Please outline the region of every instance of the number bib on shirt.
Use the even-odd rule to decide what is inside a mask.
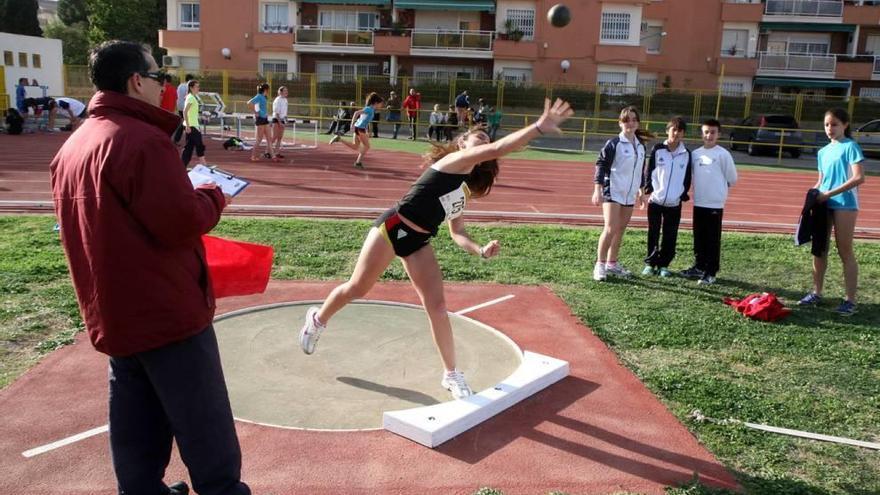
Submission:
[[[467,198],[469,195],[469,191],[466,184],[463,183],[460,187],[446,194],[439,197],[438,199],[445,212],[445,220],[451,220],[461,216],[465,207]]]

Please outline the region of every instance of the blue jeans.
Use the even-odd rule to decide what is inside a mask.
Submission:
[[[241,455],[222,369],[214,328],[210,326],[197,335],[160,348],[125,357],[111,357],[109,368],[109,429],[112,460],[120,495],[165,495],[169,491],[163,480],[172,449],[172,439],[176,439],[181,456],[189,472],[194,490],[201,495],[250,495],[250,488],[240,481]]]

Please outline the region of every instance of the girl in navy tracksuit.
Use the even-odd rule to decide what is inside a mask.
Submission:
[[[632,216],[633,208],[639,197],[645,154],[644,140],[653,136],[646,131],[639,129],[640,121],[638,111],[630,105],[622,110],[619,118],[620,134],[606,142],[596,162],[594,191],[591,202],[595,205],[602,204],[604,224],[604,228],[599,240],[597,261],[593,273],[593,279],[598,281],[605,280],[607,274],[627,277],[632,273],[617,262],[623,234]]]
[[[681,117],[675,117],[666,124],[667,140],[654,146],[649,156],[642,179],[642,206],[647,201],[648,223],[647,255],[642,275],[659,275],[665,277],[672,276],[668,267],[675,255],[677,237],[681,216],[682,202],[687,201],[691,180],[691,153],[683,142],[686,129],[686,121]],[[662,230],[662,244],[659,243]]]

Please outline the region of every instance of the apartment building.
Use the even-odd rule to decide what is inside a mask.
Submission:
[[[602,85],[609,91],[632,91],[625,88],[677,88],[716,89],[721,81],[724,93],[735,94],[753,91],[880,97],[880,1],[852,0],[568,0],[574,19],[566,28],[553,28],[544,14],[557,0],[324,0],[320,1],[238,0],[168,0],[168,29],[160,31],[160,45],[169,51],[164,64],[190,69],[317,73],[321,81],[345,80],[361,75],[431,79],[453,78],[502,79],[511,83],[543,82]]]

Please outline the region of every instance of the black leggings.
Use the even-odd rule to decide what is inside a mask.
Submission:
[[[195,149],[196,156],[201,158],[205,156],[205,147],[203,143],[201,132],[196,127],[191,127],[189,134],[186,135],[186,145],[183,151],[182,156],[183,163],[185,167],[188,165],[192,157],[193,150]]]

